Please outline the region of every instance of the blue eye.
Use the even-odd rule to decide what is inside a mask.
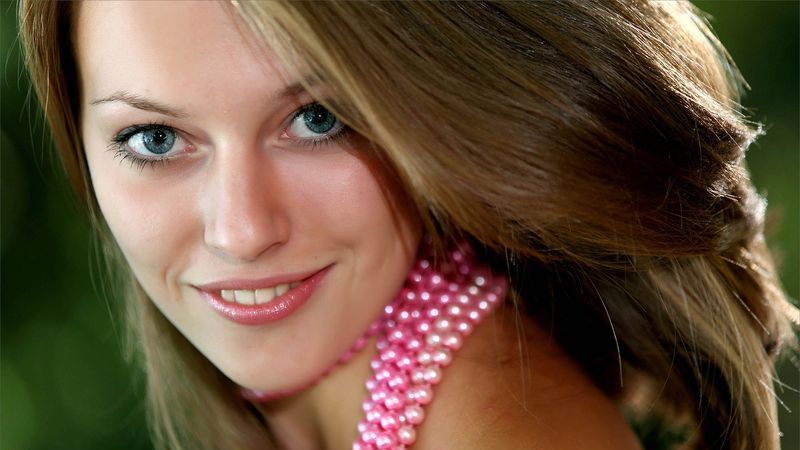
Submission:
[[[152,126],[134,133],[127,137],[126,144],[134,152],[144,156],[161,156],[169,152],[173,147],[176,140],[176,134],[174,130],[168,127],[162,126]]]
[[[318,103],[312,103],[302,108],[294,117],[289,126],[289,131],[294,137],[302,139],[315,140],[323,139],[336,134],[342,130],[345,126],[334,115],[323,106]]]
[[[167,163],[176,153],[190,151],[192,147],[188,142],[181,142],[185,139],[172,127],[162,123],[151,123],[149,124],[134,125],[124,129],[112,138],[109,148],[115,152],[115,156],[128,161],[141,168],[158,163]]]

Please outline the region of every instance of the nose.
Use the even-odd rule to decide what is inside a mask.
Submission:
[[[288,221],[281,205],[280,193],[281,188],[279,179],[263,153],[241,151],[232,148],[231,151],[219,151],[209,169],[209,176],[204,194],[204,213],[205,219],[204,240],[207,247],[214,253],[230,262],[247,262],[254,261],[271,249],[279,246],[288,239],[289,231]]]

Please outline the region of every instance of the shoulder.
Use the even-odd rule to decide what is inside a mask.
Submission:
[[[426,420],[420,428],[415,448],[430,450],[450,448],[468,449],[578,449],[641,450],[641,445],[615,404],[598,389],[571,358],[553,343],[546,334],[533,323],[525,323],[526,337],[522,352],[525,358],[513,357],[518,352],[516,333],[510,333],[501,326],[502,319],[491,325],[479,327],[468,340],[482,340],[493,343],[481,349],[478,341],[470,351],[465,343],[463,356],[457,357],[447,371],[441,384],[436,387],[435,400],[430,406]],[[480,359],[485,349],[498,346],[512,350],[490,364]]]

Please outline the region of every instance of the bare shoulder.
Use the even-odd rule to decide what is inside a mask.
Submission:
[[[638,440],[615,404],[598,389],[571,358],[555,345],[541,329],[532,324],[525,324],[528,335],[524,370],[519,358],[503,355],[499,364],[488,364],[479,357],[487,348],[481,348],[480,340],[518,352],[516,334],[505,332],[497,320],[493,325],[479,327],[449,368],[442,382],[435,390],[435,400],[430,406],[426,420],[419,429],[415,449],[426,450],[449,449],[586,449],[642,450]]]

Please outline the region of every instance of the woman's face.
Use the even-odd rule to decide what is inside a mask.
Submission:
[[[380,171],[362,137],[339,135],[341,124],[289,79],[272,54],[247,39],[245,29],[218,2],[82,2],[77,15],[77,55],[82,92],[81,130],[93,186],[102,212],[137,279],[160,310],[222,372],[243,386],[263,390],[290,389],[318,377],[356,340],[398,291],[414,258],[422,227],[405,199]]]

